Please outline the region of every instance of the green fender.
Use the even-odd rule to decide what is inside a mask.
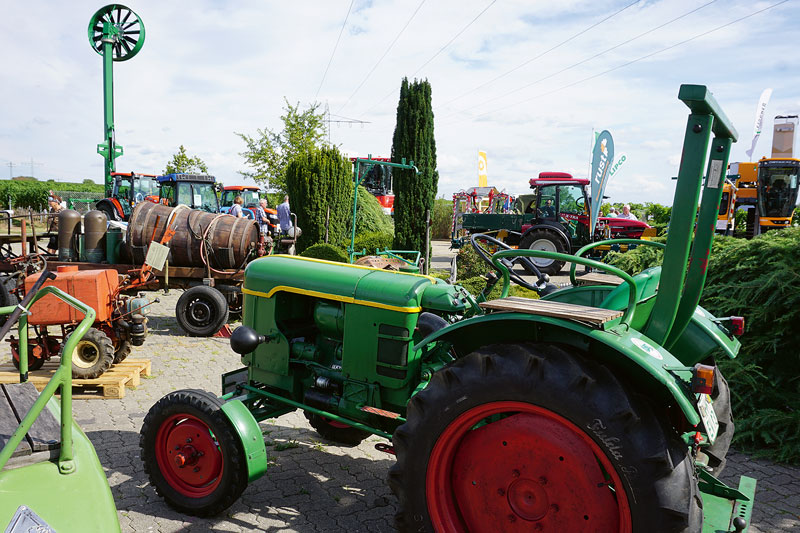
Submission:
[[[231,423],[241,441],[247,462],[248,474],[248,482],[252,482],[265,474],[267,470],[267,458],[266,449],[262,433],[258,423],[244,404],[238,400],[230,400],[223,404],[221,409]]]
[[[546,342],[570,345],[587,352],[610,365],[617,371],[630,377],[636,383],[639,390],[655,396],[660,390],[673,399],[691,425],[696,426],[701,420],[696,407],[696,399],[689,386],[692,368],[687,367],[671,353],[640,332],[620,325],[605,331],[566,320],[521,313],[493,313],[464,320],[439,330],[422,340],[414,349],[419,350],[432,343],[448,342],[462,355],[494,342]]]

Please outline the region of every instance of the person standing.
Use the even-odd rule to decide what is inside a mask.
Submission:
[[[238,218],[244,218],[243,210],[242,206],[243,202],[243,198],[240,196],[235,196],[233,205],[230,210],[229,214]]]
[[[637,220],[637,218],[631,213],[629,204],[625,204],[622,209],[622,213],[616,216],[616,218],[626,219],[631,220]]]
[[[609,208],[609,211],[607,216],[610,218],[617,218],[618,216],[618,214],[615,207],[614,208],[613,206]]]
[[[267,236],[270,232],[270,228],[268,218],[266,213],[267,205],[267,200],[262,198],[260,200],[255,213],[255,219],[260,229],[262,235]]]
[[[47,232],[51,234],[47,247],[47,252],[54,255],[58,253],[58,228],[59,212],[63,209],[59,201],[54,196],[49,200],[50,212],[50,224]]]
[[[285,194],[284,202],[278,205],[277,210],[281,233],[293,238],[297,238],[302,234],[302,230],[293,226],[291,215],[291,211],[289,203],[289,196]]]

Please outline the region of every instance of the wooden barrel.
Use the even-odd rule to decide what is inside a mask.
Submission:
[[[169,261],[171,266],[203,267],[207,259],[213,269],[237,269],[244,265],[258,241],[258,227],[254,221],[225,214],[210,213],[181,206],[174,208],[150,202],[145,200],[134,207],[128,226],[126,243],[134,264],[143,265],[150,241],[160,242],[165,232],[169,217],[175,211],[171,226],[176,232],[168,244],[170,248]]]

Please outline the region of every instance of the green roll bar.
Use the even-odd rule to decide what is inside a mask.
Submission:
[[[59,367],[2,450],[0,452],[0,470],[1,472],[13,453],[25,437],[36,419],[60,386],[61,389],[61,443],[58,463],[60,474],[71,474],[76,470],[73,458],[72,433],[72,396],[71,357],[62,356]],[[27,381],[28,365],[27,349],[28,329],[27,311],[38,300],[48,294],[53,295],[84,314],[84,318],[66,341],[62,354],[72,354],[77,344],[94,322],[96,315],[94,309],[52,285],[39,290],[30,302],[24,313],[20,315],[18,324],[19,340],[19,367],[21,383]],[[15,310],[17,306],[0,307],[0,315],[9,314]]]
[[[503,275],[503,286],[501,298],[507,297],[510,285],[510,274],[508,268],[498,260],[508,257],[537,257],[575,263],[606,271],[621,278],[628,283],[629,295],[628,305],[620,321],[620,325],[630,328],[630,322],[636,307],[637,300],[635,283],[632,277],[623,271],[613,266],[590,259],[562,253],[539,250],[527,249],[521,250],[513,249],[499,252],[494,254],[491,259],[493,264]]]
[[[584,255],[588,251],[596,247],[605,245],[622,244],[634,244],[651,246],[662,249],[667,248],[665,243],[629,238],[618,238],[599,241],[588,244],[577,251],[575,255],[579,257]],[[570,281],[572,285],[576,285],[576,278],[575,274],[577,264],[572,261],[570,269]]]

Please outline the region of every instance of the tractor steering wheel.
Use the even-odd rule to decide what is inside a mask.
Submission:
[[[552,292],[558,288],[553,284],[549,283],[549,276],[542,273],[528,257],[520,256],[511,260],[504,258],[499,261],[509,269],[509,276],[516,284],[533,291],[543,296]],[[494,270],[496,270],[495,265],[491,262],[491,257],[483,247],[478,244],[478,240],[485,241],[496,245],[503,249],[508,250],[512,249],[510,246],[495,238],[487,235],[478,233],[470,236],[470,242],[476,252],[481,258],[485,262]],[[538,280],[535,284],[529,283],[513,270],[513,266],[519,262],[527,271],[533,273],[537,276]]]

